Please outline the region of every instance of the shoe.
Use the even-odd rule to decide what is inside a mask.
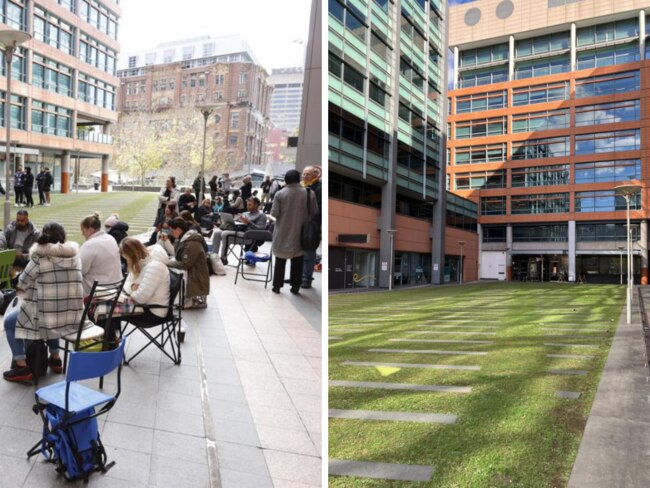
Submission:
[[[227,265],[228,265],[228,260],[226,256],[222,256],[220,259],[224,266]]]
[[[33,375],[29,367],[18,367],[7,371],[6,370],[3,374],[4,379],[11,382],[24,382],[33,381]]]
[[[49,203],[45,203],[44,205],[45,207],[49,207],[52,205]]]
[[[312,288],[311,281],[306,281],[306,280],[302,282],[301,287],[301,288],[306,289],[310,289]]]
[[[200,299],[195,298],[194,300],[193,298],[192,308],[195,309],[203,309],[207,308],[207,304],[205,300],[198,298]]]
[[[272,292],[278,294],[280,293],[280,288],[274,287],[272,287]]]
[[[299,292],[300,288],[299,287],[297,288],[293,288],[293,286],[290,290],[291,293],[295,295],[299,295],[300,294]]]
[[[59,358],[54,358],[50,356],[48,359],[48,364],[52,371],[56,374],[61,374],[63,373],[63,369],[62,360]]]

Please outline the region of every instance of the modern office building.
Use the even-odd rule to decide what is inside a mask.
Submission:
[[[155,49],[123,54],[118,61],[118,73],[121,89],[118,102],[121,120],[138,117],[143,113],[149,114],[153,121],[162,121],[174,115],[192,117],[202,120],[198,107],[209,106],[213,108],[207,127],[209,138],[221,154],[225,152],[230,171],[251,170],[264,164],[266,135],[270,125],[269,112],[271,91],[266,70],[259,64],[247,43],[237,35],[214,38],[203,36],[196,38],[160,44]]]
[[[272,89],[270,112],[270,118],[274,128],[282,130],[289,134],[297,133],[300,123],[300,113],[303,91],[303,84],[305,73],[302,67],[273,69],[268,79],[268,84]]]
[[[32,39],[17,49],[12,62],[12,92],[11,109],[13,168],[19,164],[28,164],[35,171],[40,164],[49,166],[55,177],[55,191],[68,192],[71,158],[86,164],[97,164],[97,170],[101,166],[103,192],[108,189],[108,166],[115,153],[111,135],[112,127],[117,122],[116,97],[118,82],[116,75],[116,62],[120,47],[117,40],[119,20],[122,14],[119,2],[111,0],[6,0],[0,3],[0,20],[2,27],[23,30],[32,35]],[[3,51],[1,59],[2,69],[0,78],[1,122],[4,126],[4,105],[6,101],[6,71]],[[0,173],[4,174],[4,141],[0,150],[3,156]]]
[[[450,45],[454,53],[454,88],[450,93],[448,185],[450,190],[479,204],[480,244],[479,259],[480,277],[531,280],[607,281],[619,282],[626,265],[626,201],[613,190],[617,185],[638,179],[643,190],[631,200],[635,280],[648,283],[648,172],[650,63],[646,40],[650,27],[646,13],[650,1],[548,0],[482,0],[450,8]]]
[[[446,57],[446,2],[435,0],[370,0],[330,0],[328,20],[329,80],[328,84],[329,204],[329,253],[330,285],[332,289],[359,286],[381,286],[421,283],[442,283],[458,274],[460,254],[465,250],[465,280],[474,278],[476,252],[476,236],[471,230],[476,228],[476,204],[453,196],[446,206],[445,179]]]

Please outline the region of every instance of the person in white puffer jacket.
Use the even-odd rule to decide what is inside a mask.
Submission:
[[[149,251],[137,238],[127,237],[120,243],[120,252],[127,262],[128,275],[123,287],[123,295],[120,301],[143,305],[164,305],[164,307],[145,309],[137,307],[133,313],[138,315],[138,321],[157,323],[158,319],[167,316],[167,305],[169,301],[170,284],[169,269],[166,265],[168,258],[165,252],[158,246],[154,246]]]

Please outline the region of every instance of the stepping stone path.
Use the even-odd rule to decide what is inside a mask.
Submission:
[[[556,391],[556,397],[563,398],[573,399],[577,399],[581,396],[580,392],[560,391]]]
[[[490,335],[492,336],[497,334],[496,332],[492,332],[470,331],[406,331],[406,333],[421,334],[440,334],[463,335]]]
[[[430,466],[369,462],[353,461],[330,459],[328,465],[328,472],[330,475],[345,476],[352,476],[366,478],[388,480],[402,481],[425,482],[430,480],[434,471],[434,467]]]
[[[427,349],[423,350],[397,349],[368,349],[369,352],[395,353],[412,354],[431,354],[454,355],[487,355],[487,352],[465,351],[457,351],[435,350],[431,350]]]
[[[389,342],[411,342],[434,343],[451,343],[474,344],[492,344],[492,341],[470,340],[432,339],[389,339]]]
[[[455,424],[458,418],[456,415],[442,414],[420,413],[398,412],[388,411],[351,410],[330,409],[328,414],[330,418],[352,419],[363,420],[392,421],[402,421],[428,423]]]
[[[356,366],[385,367],[400,368],[410,368],[433,369],[467,370],[472,370],[476,371],[482,368],[479,366],[441,365],[431,364],[405,363],[387,363],[381,362],[377,363],[371,362],[345,361],[341,365]]]
[[[418,391],[431,391],[442,392],[465,393],[471,393],[471,387],[450,386],[442,385],[421,385],[394,383],[368,382],[340,381],[334,380],[330,380],[329,383],[330,386],[363,388],[376,389],[401,390]]]
[[[579,347],[586,348],[584,347],[590,348],[599,347],[599,345],[597,344],[593,344],[589,345],[585,344],[576,344],[556,343],[544,343],[545,346],[562,347]]]
[[[424,324],[420,324],[415,327],[430,327],[446,329],[454,329],[458,328],[467,329],[483,328],[490,329],[500,329],[501,327],[494,326],[472,325],[444,325]]]
[[[583,370],[570,370],[556,369],[552,369],[548,371],[550,374],[567,375],[573,375],[586,376],[588,372]]]

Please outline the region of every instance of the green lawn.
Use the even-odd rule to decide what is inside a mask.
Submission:
[[[152,226],[155,218],[157,206],[157,193],[137,192],[82,192],[78,194],[74,193],[64,194],[52,194],[52,207],[42,207],[37,205],[33,208],[27,209],[31,219],[40,230],[45,222],[54,221],[61,223],[66,230],[69,239],[82,243],[84,239],[80,232],[80,220],[98,210],[103,222],[111,213],[118,212],[121,219],[130,225],[129,235],[135,235],[145,231]],[[12,220],[15,219],[17,208],[12,207]],[[38,203],[38,193],[34,191],[33,197]]]
[[[438,385],[470,386],[471,393],[421,392],[329,386],[329,408],[336,409],[452,414],[459,416],[456,425],[329,418],[329,457],[335,459],[435,466],[430,483],[384,481],[349,477],[329,477],[330,487],[416,486],[478,488],[509,486],[526,488],[566,486],[624,300],[624,287],[610,285],[536,284],[489,283],[470,285],[329,296],[329,335],[343,338],[329,341],[329,380]],[[342,361],[353,361],[481,366],[480,371],[446,370],[342,365]],[[437,353],[416,354],[369,352],[369,348],[487,352],[487,355],[445,355]],[[488,344],[394,342],[388,339],[439,339],[492,341]],[[587,370],[586,377],[549,374],[549,369]],[[554,393],[559,390],[583,393],[578,400],[557,398]],[[548,358],[545,354],[590,355],[591,359]],[[543,343],[586,344],[592,347],[547,346]],[[543,330],[550,328],[581,330]],[[492,335],[472,332],[497,332]]]

